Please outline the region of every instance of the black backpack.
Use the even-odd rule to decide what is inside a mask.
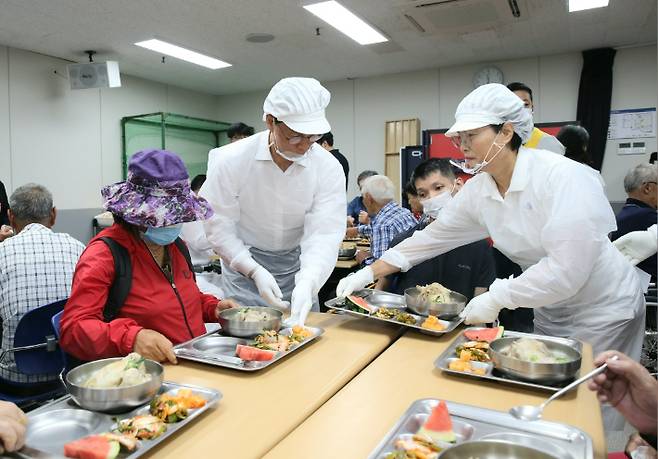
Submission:
[[[109,322],[116,318],[128,295],[131,289],[132,281],[132,267],[128,251],[120,244],[113,239],[108,237],[99,237],[109,248],[114,259],[115,277],[109,291],[107,301],[104,307],[103,316],[105,322]],[[178,237],[174,242],[175,245],[185,258],[192,274],[194,277],[194,271],[189,250],[183,241]]]

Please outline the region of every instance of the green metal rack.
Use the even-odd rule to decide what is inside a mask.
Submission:
[[[183,159],[191,178],[198,174],[204,174],[207,169],[207,159],[209,150],[225,144],[229,141],[226,132],[230,124],[223,122],[164,112],[145,114],[125,117],[121,118],[122,136],[122,167],[123,179],[127,179],[127,168],[130,157],[136,152],[148,148],[156,148],[167,149],[176,153]]]

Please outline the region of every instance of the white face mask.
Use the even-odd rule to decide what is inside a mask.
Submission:
[[[474,168],[468,168],[466,160],[457,161],[451,160],[450,161],[451,164],[457,167],[467,174],[474,175],[482,171],[482,169],[492,162],[495,158],[502,150],[505,146],[505,144],[500,144],[496,143],[496,139],[500,133],[499,131],[496,135],[485,155],[484,160],[480,163],[475,164]],[[488,160],[489,153],[495,144],[498,148],[498,151]]]
[[[274,134],[272,134],[272,141],[268,146],[269,148],[274,147],[274,151],[280,156],[287,160],[292,162],[296,162],[301,160],[307,156],[308,150],[302,154],[298,154],[290,152],[285,152],[280,150],[276,144],[276,140]]]
[[[436,219],[440,210],[447,205],[447,204],[452,198],[452,194],[456,185],[453,182],[453,186],[451,190],[443,192],[435,196],[420,201],[423,207],[423,213],[433,219]]]

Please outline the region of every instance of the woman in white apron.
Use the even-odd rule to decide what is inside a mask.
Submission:
[[[498,279],[490,286],[490,291],[471,300],[462,314],[467,324],[493,322],[502,308],[530,307],[535,309],[535,332],[548,335],[575,338],[591,343],[596,353],[613,348],[639,360],[643,336],[645,308],[640,280],[633,267],[611,243],[606,235],[616,228],[614,215],[596,173],[580,164],[550,152],[521,147],[531,133],[533,126],[530,114],[516,96],[502,85],[490,84],[479,87],[461,101],[456,112],[456,122],[446,135],[453,137],[465,156],[465,170],[476,174],[441,212],[435,222],[386,253],[373,265],[341,280],[337,289],[339,296],[347,295],[376,278],[402,270],[459,246],[488,237],[492,238],[496,247],[525,271],[516,279]]]

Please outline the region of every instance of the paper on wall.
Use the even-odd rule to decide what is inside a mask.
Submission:
[[[642,108],[638,109],[614,110],[610,111],[610,119],[607,139],[622,139],[645,138],[656,137],[656,108]]]

